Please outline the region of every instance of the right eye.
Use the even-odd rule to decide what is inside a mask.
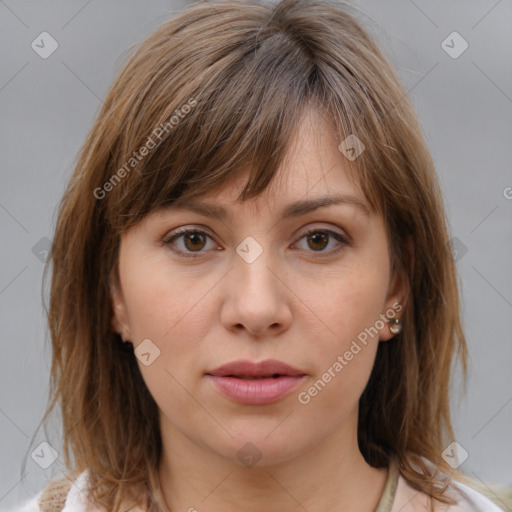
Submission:
[[[200,256],[209,238],[213,243],[213,240],[209,234],[204,231],[195,229],[186,229],[183,229],[170,234],[163,242],[172,250],[179,255],[185,257],[196,257]],[[176,245],[181,245],[181,247],[177,249]],[[179,244],[174,243],[179,240]],[[218,245],[216,250],[219,250]]]

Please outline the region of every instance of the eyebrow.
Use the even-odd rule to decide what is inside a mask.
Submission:
[[[371,211],[367,203],[354,196],[343,194],[335,194],[309,199],[296,201],[289,204],[282,209],[279,216],[284,219],[289,218],[293,218],[301,216],[321,208],[339,204],[349,205],[357,208],[367,216],[371,216]],[[196,201],[188,201],[170,207],[172,208],[189,210],[204,216],[222,220],[224,220],[231,215],[223,206],[204,203]]]

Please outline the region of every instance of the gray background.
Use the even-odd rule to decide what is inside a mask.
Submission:
[[[1,185],[0,197],[1,249],[0,286],[1,341],[0,402],[0,508],[6,508],[39,490],[46,480],[62,474],[63,456],[58,433],[47,437],[41,429],[31,446],[30,440],[42,416],[47,399],[51,355],[41,299],[41,283],[44,253],[55,226],[55,210],[73,167],[75,156],[98,112],[105,95],[130,46],[144,38],[186,2],[144,1],[24,1],[0,0],[0,103]],[[457,381],[452,396],[456,440],[470,455],[461,467],[467,474],[488,484],[512,484],[512,377],[511,373],[512,263],[512,76],[511,59],[512,37],[512,5],[510,1],[391,1],[366,0],[354,3],[368,16],[367,24],[398,69],[419,116],[439,172],[457,254],[463,298],[464,321],[472,362],[467,398],[462,398]],[[46,439],[59,451],[59,458],[47,469],[40,468],[29,455],[23,475],[21,460]],[[59,47],[48,59],[42,59],[30,45],[43,30],[57,40]],[[470,44],[467,50],[454,60],[440,45],[455,30]]]

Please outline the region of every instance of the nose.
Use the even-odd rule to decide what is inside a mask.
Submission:
[[[289,288],[284,275],[276,266],[267,260],[265,251],[254,261],[249,263],[241,259],[235,263],[235,267],[229,272],[227,277],[224,281],[224,300],[221,311],[221,322],[226,329],[239,334],[244,329],[253,336],[264,338],[275,336],[287,330],[291,324],[292,316],[291,306],[289,301],[293,294]]]

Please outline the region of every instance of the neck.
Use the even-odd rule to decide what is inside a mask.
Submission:
[[[264,458],[251,467],[223,457],[206,447],[199,446],[167,423],[162,431],[168,434],[162,437],[163,451],[158,471],[164,501],[170,511],[180,510],[194,512],[204,510],[229,512],[243,510],[250,512],[269,511],[289,512],[301,509],[313,512],[348,510],[355,512],[374,512],[383,492],[388,470],[374,468],[367,464],[359,451],[355,428],[348,432],[343,429],[322,440],[319,444],[288,459],[277,463],[263,463]]]

